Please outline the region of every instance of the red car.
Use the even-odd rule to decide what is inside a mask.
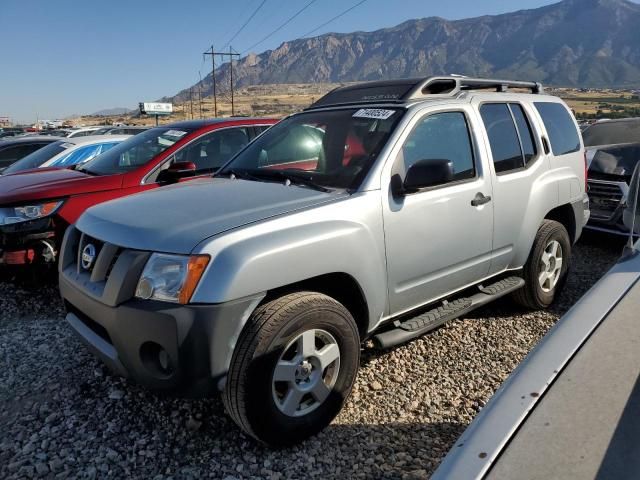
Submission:
[[[59,245],[65,230],[88,208],[102,202],[200,176],[212,174],[254,138],[278,120],[251,118],[232,118],[180,122],[154,128],[131,138],[92,160],[73,169],[39,169],[0,177],[0,263],[10,265],[55,263]]]

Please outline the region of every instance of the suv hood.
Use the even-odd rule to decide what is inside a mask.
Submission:
[[[79,219],[77,225],[80,231],[94,238],[127,248],[169,253],[188,254],[203,240],[227,231],[276,216],[328,202],[348,196],[348,193],[323,193],[307,188],[278,183],[214,178],[205,178],[126,197],[95,206],[87,210]]]
[[[64,197],[82,193],[89,193],[120,188],[122,183],[122,175],[102,176],[91,176],[78,171],[66,169],[37,169],[4,176],[0,176],[0,205],[22,203],[22,202]]]

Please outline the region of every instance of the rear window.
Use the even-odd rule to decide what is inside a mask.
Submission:
[[[640,119],[630,119],[622,121],[606,121],[594,124],[586,129],[583,133],[583,139],[586,147],[632,143],[636,143],[640,142]]]
[[[552,152],[555,156],[559,156],[579,151],[580,149],[580,141],[579,134],[572,117],[567,109],[562,104],[553,102],[535,102],[534,104],[542,119],[548,134]]]
[[[66,149],[74,145],[61,141],[57,141],[46,146],[24,157],[3,171],[3,174],[8,174],[38,167],[55,156],[61,153]]]

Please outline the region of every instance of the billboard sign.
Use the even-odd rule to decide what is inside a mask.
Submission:
[[[160,103],[143,102],[139,103],[140,113],[150,115],[170,115],[173,111],[173,105],[170,103]]]

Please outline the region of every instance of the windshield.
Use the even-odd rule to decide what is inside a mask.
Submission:
[[[606,121],[594,124],[586,129],[583,133],[583,139],[586,147],[632,143],[640,143],[640,119],[633,119],[622,121],[614,121],[610,122]]]
[[[219,175],[234,175],[256,180],[270,179],[295,181],[331,188],[356,188],[369,170],[402,115],[402,111],[398,109],[373,109],[348,109],[298,114],[282,121],[269,129],[241,152],[220,171]]]
[[[165,127],[161,128],[153,128],[131,138],[112,148],[105,153],[86,163],[80,170],[95,175],[108,175],[122,173],[134,170],[147,163],[155,157],[169,148],[193,130],[189,129]]]
[[[26,156],[3,171],[2,174],[7,174],[14,173],[29,169],[37,168],[50,159],[59,154],[68,148],[75,145],[63,141],[59,141],[50,144]]]

